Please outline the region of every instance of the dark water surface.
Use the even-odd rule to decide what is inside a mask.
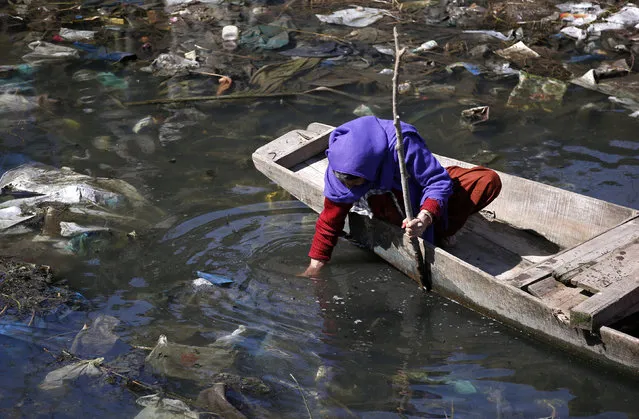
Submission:
[[[433,294],[418,293],[412,282],[371,254],[341,241],[322,280],[313,281],[295,276],[304,269],[317,215],[290,198],[251,166],[251,151],[289,130],[315,121],[337,125],[350,119],[360,102],[332,95],[327,102],[306,98],[181,105],[177,108],[196,109],[204,117],[181,131],[178,141],[161,143],[157,125],[134,135],[131,128],[145,116],[166,117],[176,108],[152,105],[121,109],[111,97],[123,102],[161,96],[166,85],[135,67],[80,63],[49,66],[34,76],[34,92],[64,99],[50,109],[4,114],[1,124],[2,153],[18,153],[36,161],[73,168],[77,172],[123,179],[134,185],[165,213],[156,229],[140,232],[139,238],[123,248],[102,251],[59,266],[73,288],[90,300],[90,311],[67,316],[58,329],[34,329],[29,338],[0,337],[0,417],[134,417],[139,410],[133,393],[120,386],[80,381],[53,395],[37,388],[47,372],[60,366],[43,348],[58,350],[68,345],[84,322],[100,314],[110,314],[123,321],[116,331],[125,343],[152,347],[161,333],[174,342],[203,346],[243,325],[264,332],[264,338],[252,348],[236,373],[260,377],[277,389],[275,396],[255,402],[273,417],[300,418],[308,415],[290,374],[297,377],[315,417],[395,418],[403,407],[407,417],[462,418],[639,418],[638,381],[545,345]],[[608,105],[605,96],[570,86],[559,111],[518,112],[502,106],[516,80],[487,81],[465,73],[441,82],[473,86],[467,95],[444,98],[405,97],[400,105],[403,119],[416,125],[433,151],[634,208],[639,208],[639,145],[636,119]],[[196,278],[197,269],[233,278],[235,284],[206,294],[184,294],[183,285]],[[459,111],[492,98],[491,123],[475,133],[458,126]],[[125,90],[106,88],[90,78],[83,81],[80,71],[92,74],[110,70],[129,83]],[[0,64],[18,64],[25,49],[0,38]],[[380,117],[390,117],[390,92],[382,90],[368,103]],[[163,381],[169,391],[192,397],[209,383],[186,384]],[[129,372],[149,382],[159,381],[135,363]],[[41,263],[58,262],[56,255],[43,255]],[[589,102],[602,105],[598,111],[582,109]],[[485,93],[496,87],[504,88],[495,95]]]

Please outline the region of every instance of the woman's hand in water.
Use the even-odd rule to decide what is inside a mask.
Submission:
[[[321,270],[326,263],[327,262],[319,260],[313,259],[312,258],[306,270],[302,273],[297,276],[312,278],[319,276],[319,274]]]

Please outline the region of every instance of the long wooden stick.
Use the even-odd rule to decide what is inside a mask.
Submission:
[[[406,172],[405,156],[403,144],[403,137],[400,122],[400,118],[397,109],[398,77],[401,57],[405,52],[407,48],[399,49],[398,34],[395,26],[393,32],[395,44],[395,57],[394,70],[392,82],[392,108],[394,124],[397,138],[395,149],[397,151],[399,163],[401,182],[403,194],[404,205],[407,221],[411,221],[413,217],[412,207],[410,197],[410,192],[408,188],[408,176]]]
[[[407,223],[413,219],[412,205],[410,198],[410,193],[408,183],[408,175],[406,169],[405,156],[403,144],[403,137],[401,129],[400,118],[397,109],[397,98],[399,70],[401,57],[405,52],[407,48],[399,49],[398,33],[395,26],[393,32],[395,44],[395,63],[392,84],[392,107],[393,117],[397,140],[395,148],[398,156],[403,197]],[[414,237],[410,240],[414,250],[417,263],[421,272],[421,276],[418,280],[418,286],[422,289],[430,289],[432,280],[430,268],[422,251],[417,237]]]

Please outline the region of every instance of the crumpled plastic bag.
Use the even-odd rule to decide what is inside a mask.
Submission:
[[[137,399],[136,404],[146,407],[134,417],[136,419],[199,419],[199,414],[191,410],[186,403],[175,399],[162,398],[159,394],[154,394],[152,395],[144,396]]]
[[[290,42],[287,30],[279,26],[269,25],[259,25],[252,28],[247,29],[242,35],[240,39],[241,44],[257,49],[270,50],[278,49],[285,46]]]
[[[169,342],[165,335],[160,336],[156,346],[148,356],[145,361],[155,373],[169,377],[202,382],[209,380],[215,374],[231,368],[235,362],[238,351],[234,346],[235,341],[242,338],[241,334],[245,329],[239,328],[240,332],[225,336],[219,339],[211,345],[197,347]]]
[[[382,9],[363,7],[356,7],[358,8],[345,9],[337,11],[329,15],[324,15],[316,14],[316,16],[321,22],[342,25],[359,28],[368,26],[383,18],[388,12]]]
[[[21,208],[17,206],[13,206],[9,207],[0,209],[0,230],[3,231],[32,218],[35,216],[35,213],[27,213],[25,214]]]
[[[152,72],[155,75],[166,77],[188,74],[189,71],[199,68],[199,63],[193,60],[189,60],[176,54],[167,53],[161,54],[152,62],[150,66],[143,68],[144,71]]]
[[[139,208],[149,203],[141,196],[133,186],[122,180],[102,178],[96,178],[71,171],[36,163],[29,163],[10,170],[4,173],[0,179],[0,187],[6,190],[9,194],[15,191],[28,192],[35,196],[27,198],[11,200],[0,204],[0,208],[18,205],[35,205],[41,202],[57,202],[69,204],[76,204],[88,202],[109,208],[121,207],[125,202],[135,208]]]
[[[622,25],[626,27],[633,26],[639,23],[639,7],[632,5],[627,5],[618,12],[606,18],[606,21],[610,23]]]
[[[258,87],[257,91],[261,93],[272,93],[276,91],[287,81],[316,67],[320,62],[321,58],[300,58],[283,63],[267,65],[260,68],[250,79],[249,84]]]
[[[110,352],[119,340],[119,336],[112,331],[121,321],[112,316],[102,314],[97,317],[90,326],[80,331],[73,340],[70,351],[78,356],[87,356],[104,355]]]
[[[85,360],[74,363],[48,373],[43,382],[38,386],[44,390],[51,390],[63,387],[66,382],[75,380],[81,376],[95,377],[103,375],[102,371],[99,367],[103,362],[105,358],[97,358],[90,360]]]
[[[34,41],[27,46],[33,51],[21,57],[26,61],[33,64],[38,62],[62,60],[75,58],[79,58],[79,53],[76,49],[60,45],[58,45],[42,41]]]

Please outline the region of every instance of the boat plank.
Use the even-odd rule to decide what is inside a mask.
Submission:
[[[503,222],[496,220],[491,220],[489,217],[482,214],[478,214],[469,218],[465,226],[470,231],[512,252],[521,256],[529,265],[546,259],[550,256],[555,254],[560,250],[558,246],[541,236],[528,231],[523,231]]]
[[[578,305],[589,298],[583,294],[581,289],[573,287],[569,287],[551,277],[550,277],[533,284],[528,287],[529,293],[541,299],[543,303],[552,309],[557,318],[565,322],[569,322],[569,314],[571,308]]]
[[[596,260],[594,264],[588,268],[582,270],[570,278],[569,282],[573,285],[595,293],[603,290],[615,283],[634,278],[639,276],[639,238],[628,245],[621,247],[606,255]]]
[[[590,241],[579,247],[581,252],[564,264],[555,268],[553,274],[557,278],[563,282],[568,283],[571,279],[582,271],[597,263],[598,260],[620,248],[624,248],[630,244],[639,240],[639,218],[636,218],[610,231],[605,236],[600,239]]]
[[[621,224],[596,236],[589,240],[579,245],[565,250],[530,268],[509,280],[512,285],[522,289],[527,286],[552,275],[561,279],[567,281],[563,275],[577,268],[583,264],[589,263],[600,256],[611,252],[617,248],[627,244],[639,237],[639,219],[635,216]]]
[[[596,330],[602,326],[609,325],[623,318],[639,311],[639,277],[636,276],[631,279],[616,283],[608,287],[584,301],[584,302],[572,308],[570,312],[570,322],[572,326],[588,330]],[[639,273],[639,269],[635,272]]]
[[[327,130],[318,134],[313,131],[297,129],[289,132],[280,137],[276,140],[265,145],[255,152],[267,156],[274,162],[285,168],[290,168],[320,153],[326,149],[328,145],[328,140],[331,130]]]

